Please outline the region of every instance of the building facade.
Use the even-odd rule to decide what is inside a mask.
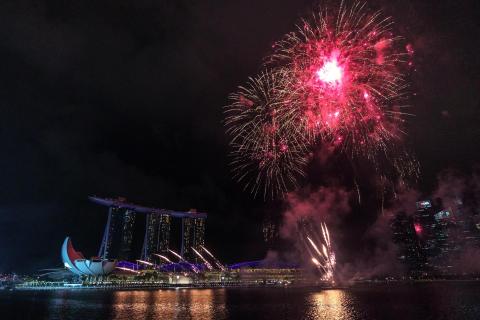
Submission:
[[[192,247],[199,251],[201,246],[205,245],[205,219],[201,218],[182,218],[182,235],[181,252],[181,256],[186,260],[198,262],[199,258],[192,249]]]
[[[170,232],[171,218],[169,215],[160,213],[151,213],[146,215],[146,223],[144,240],[141,259],[148,261],[154,261],[154,254],[165,254],[169,248]]]
[[[101,246],[98,255],[104,259],[113,259],[128,260],[131,254],[133,237],[133,233],[135,222],[135,213],[131,210],[127,210],[111,207],[108,214],[107,221]]]
[[[461,269],[460,260],[468,249],[480,248],[480,228],[477,228],[476,221],[473,216],[464,209],[462,200],[458,199],[450,206],[445,209],[441,203],[435,204],[427,200],[416,202],[416,210],[413,214],[401,212],[396,215],[392,221],[391,226],[393,238],[399,249],[399,259],[403,261],[409,270],[410,275],[441,277],[458,275]]]
[[[187,212],[176,211],[146,207],[126,202],[124,198],[112,199],[107,199],[95,197],[89,197],[92,202],[108,207],[108,215],[103,237],[98,256],[104,259],[109,259],[128,260],[136,258],[132,250],[135,226],[137,215],[141,214],[145,214],[145,227],[142,250],[139,256],[141,260],[147,261],[154,261],[154,254],[163,254],[168,252],[170,248],[171,229],[172,219],[181,219],[181,255],[184,259],[189,260],[197,261],[197,258],[192,249],[193,247],[198,250],[205,242],[205,225],[207,214],[199,212],[193,209]]]

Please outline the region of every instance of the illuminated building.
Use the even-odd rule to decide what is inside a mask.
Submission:
[[[169,247],[170,229],[170,225],[171,219],[169,215],[160,213],[149,213],[146,218],[146,224],[144,240],[141,259],[147,261],[151,261],[153,257],[151,256],[155,253],[163,253],[167,251]]]
[[[81,276],[98,276],[107,275],[112,272],[115,268],[116,264],[115,260],[102,259],[98,258],[86,259],[82,253],[75,250],[69,237],[66,237],[62,246],[61,253],[62,260],[64,265],[66,269],[75,274]]]
[[[132,246],[133,236],[133,231],[135,220],[135,213],[131,210],[125,210],[122,216],[122,228],[121,232],[120,251],[118,257],[120,259],[126,260],[130,258]]]
[[[413,224],[419,246],[420,254],[423,259],[420,269],[421,271],[431,273],[433,267],[431,263],[431,257],[435,256],[437,251],[436,224],[434,217],[435,209],[430,201],[424,200],[416,203],[417,209],[413,216]]]
[[[193,238],[193,242],[192,244],[195,249],[197,249],[205,245],[205,219],[194,219],[193,222],[194,229]]]
[[[99,252],[99,257],[106,259],[112,259],[127,260],[132,258],[132,244],[134,236],[134,228],[136,214],[146,214],[146,221],[143,245],[142,251],[140,256],[142,261],[152,261],[152,254],[157,253],[164,253],[169,249],[171,232],[171,219],[177,218],[182,220],[181,243],[181,255],[186,259],[190,259],[195,258],[191,249],[192,246],[196,248],[204,244],[205,232],[205,221],[208,214],[191,210],[187,212],[169,210],[146,207],[126,202],[124,198],[112,199],[107,199],[96,197],[88,197],[93,202],[108,207],[108,216],[102,241]]]
[[[162,253],[166,253],[169,248],[170,230],[171,222],[171,218],[169,215],[165,214],[161,214],[160,216],[159,229],[159,239],[158,243],[157,252]]]
[[[393,242],[398,246],[398,259],[406,265],[408,275],[415,277],[424,270],[426,259],[421,249],[419,241],[419,235],[422,231],[422,227],[418,224],[413,222],[413,217],[406,214],[403,211],[395,216],[391,223]]]
[[[130,257],[132,241],[133,241],[133,229],[135,221],[135,216],[133,211],[129,210],[124,210],[110,206],[107,221],[101,246],[98,255],[104,259],[113,259],[113,258],[126,260]]]
[[[429,201],[420,201],[415,204],[417,209],[411,217],[404,213],[399,213],[393,220],[391,224],[394,242],[399,246],[399,259],[403,260],[410,270],[416,271],[433,276],[450,276],[456,273],[455,262],[463,253],[465,248],[478,248],[480,244],[480,233],[477,227],[473,216],[464,212],[462,200],[457,199],[451,207],[442,208],[441,204],[434,205]]]
[[[181,256],[188,260],[192,260],[197,262],[199,257],[193,253],[192,247],[199,251],[200,246],[203,246],[205,242],[205,219],[201,218],[182,218],[182,233]]]
[[[269,248],[273,247],[278,238],[278,226],[271,219],[267,218],[263,221],[262,229],[263,237],[264,241],[267,245]]]
[[[182,233],[181,252],[181,256],[186,259],[191,258],[192,256],[191,244],[192,236],[191,238],[192,232],[192,220],[189,218],[183,218],[182,221]]]

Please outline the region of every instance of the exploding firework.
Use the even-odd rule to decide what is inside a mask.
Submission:
[[[320,232],[319,234],[313,226],[312,221],[302,220],[299,224],[299,230],[300,236],[303,241],[303,246],[310,257],[310,260],[321,274],[321,279],[325,281],[333,281],[336,262],[335,254],[332,248],[329,231],[325,223],[320,223],[321,234]]]
[[[405,151],[400,145],[403,132],[408,84],[406,77],[413,49],[401,45],[401,38],[392,33],[392,19],[383,15],[380,11],[368,12],[365,2],[356,2],[350,7],[341,2],[339,6],[322,10],[301,21],[296,30],[287,34],[273,46],[273,52],[266,60],[267,70],[253,78],[230,97],[231,103],[226,108],[226,126],[231,138],[233,163],[236,177],[255,193],[262,189],[264,196],[281,194],[296,184],[312,151],[320,144],[327,144],[344,153],[353,161],[366,158],[380,174],[393,172],[392,177],[402,179],[407,176],[419,174],[416,160],[405,155]]]
[[[285,104],[289,96],[283,85],[285,80],[280,79],[281,74],[267,70],[256,77],[250,78],[247,84],[239,88],[238,92],[231,94],[230,98],[232,102],[226,109],[226,118],[227,132],[231,135],[232,159],[236,179],[245,184],[246,189],[250,189],[255,195],[260,191],[265,198],[268,193],[273,197],[295,185],[298,177],[304,174],[303,169],[306,163],[307,143],[302,129],[295,126],[300,120],[291,104]]]

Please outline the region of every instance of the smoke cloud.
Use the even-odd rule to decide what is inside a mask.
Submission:
[[[280,237],[295,244],[295,249],[299,250],[298,231],[298,223],[305,219],[309,219],[319,226],[320,222],[326,222],[331,231],[333,244],[338,258],[336,272],[337,281],[341,283],[347,283],[357,280],[378,278],[383,279],[390,276],[400,277],[406,275],[407,269],[403,262],[398,257],[402,255],[401,248],[394,242],[391,224],[395,216],[399,214],[410,216],[415,214],[417,201],[430,199],[439,208],[456,208],[461,204],[462,212],[471,225],[478,228],[480,233],[480,215],[478,211],[480,184],[480,177],[478,167],[470,177],[452,170],[441,171],[432,192],[422,193],[418,190],[401,186],[397,186],[392,197],[386,201],[383,210],[378,206],[372,220],[367,225],[355,241],[359,242],[356,252],[349,252],[351,238],[345,235],[349,233],[351,227],[348,223],[349,219],[363,213],[355,205],[355,193],[345,188],[333,186],[329,187],[321,187],[317,189],[307,188],[287,195],[284,205],[283,219],[280,229]],[[467,242],[460,237],[458,241],[462,249],[461,252],[453,253],[442,259],[448,259],[454,273],[460,275],[480,272],[480,248]],[[269,252],[269,259],[278,259],[279,255],[274,252]],[[298,259],[298,255],[289,254],[292,259]],[[450,232],[452,239],[456,233]],[[308,264],[308,259],[302,258]]]
[[[284,213],[284,217],[283,224],[280,230],[281,237],[287,239],[295,236],[298,223],[303,219],[311,218],[316,223],[325,222],[328,224],[334,221],[333,217],[338,215],[342,216],[350,212],[350,207],[349,200],[351,194],[344,189],[339,187],[322,187],[315,191],[306,190],[288,194],[286,200],[286,205],[287,209]]]

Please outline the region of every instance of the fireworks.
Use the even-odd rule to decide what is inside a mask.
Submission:
[[[117,265],[116,269],[117,269],[129,272],[136,273],[138,274],[140,272],[133,269],[122,267],[118,267]]]
[[[183,262],[189,265],[192,270],[196,273],[199,273],[199,269],[193,264],[189,262],[180,255],[174,251],[170,249],[167,250],[172,254],[177,258],[178,258],[179,262]]]
[[[166,249],[177,258],[178,258],[179,261],[185,261],[179,254],[174,251],[170,249]]]
[[[154,266],[154,264],[148,261],[140,260],[137,259],[136,261],[141,264],[148,266]]]
[[[213,268],[209,262],[194,248],[192,246],[191,248],[198,257],[200,257],[204,263],[208,270],[213,270]]]
[[[305,154],[307,150],[307,143],[301,129],[296,127],[298,114],[291,105],[285,103],[288,98],[288,94],[283,87],[285,80],[280,78],[282,74],[266,70],[258,76],[250,79],[245,86],[239,87],[239,91],[229,96],[232,101],[226,111],[226,118],[227,132],[231,135],[232,157],[232,164],[235,168],[235,177],[256,195],[260,191],[265,198],[269,192],[272,197],[295,185],[297,177],[303,175],[303,167],[306,163]]]
[[[299,231],[306,251],[310,257],[311,261],[322,275],[321,279],[325,281],[333,281],[336,263],[335,254],[332,248],[328,229],[325,223],[320,223],[321,231],[321,237],[316,231],[311,221],[302,220],[299,225]]]
[[[163,255],[157,254],[153,254],[156,256],[162,259],[168,263],[172,264],[173,262],[165,256]]]
[[[404,156],[404,150],[398,147],[403,133],[402,126],[408,86],[405,75],[411,62],[412,50],[400,45],[401,39],[392,33],[392,19],[384,16],[380,11],[369,12],[364,2],[356,2],[350,7],[341,2],[339,7],[325,9],[302,21],[294,32],[290,32],[273,46],[273,52],[266,60],[266,70],[256,77],[250,78],[248,83],[230,96],[231,103],[226,108],[226,126],[231,138],[233,165],[237,179],[256,195],[260,190],[264,196],[276,196],[296,185],[298,180],[303,174],[311,152],[320,144],[328,144],[345,153],[352,160],[359,158],[369,160],[379,172],[385,173],[384,163],[388,163],[396,179],[418,173],[416,160]]]
[[[201,249],[205,252],[212,258],[216,265],[220,270],[224,271],[226,270],[224,266],[214,257],[212,253],[203,246],[200,246]]]

